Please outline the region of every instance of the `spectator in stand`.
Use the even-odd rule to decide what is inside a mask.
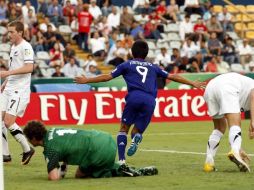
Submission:
[[[99,31],[97,32],[103,33],[107,35],[109,35],[111,31],[109,25],[108,27],[107,18],[106,16],[101,16],[98,22],[97,24],[96,22],[95,29]]]
[[[161,19],[160,20],[165,22],[165,23],[169,22],[169,19],[167,19],[166,20],[165,15],[167,11],[166,2],[167,1],[164,0],[160,1],[160,2],[156,9],[156,15],[159,15],[157,16]]]
[[[79,44],[79,25],[77,15],[76,17],[74,14],[73,19],[70,25],[72,31],[71,35],[71,39],[76,41],[76,44],[80,45]]]
[[[101,37],[100,36],[100,35],[96,30],[88,41],[89,44],[91,48],[92,54],[97,58],[99,59],[97,60],[104,60],[104,59],[106,55],[106,44],[108,41],[108,37],[105,35]]]
[[[70,57],[69,62],[63,66],[62,71],[66,77],[68,77],[72,78],[80,75],[81,73],[80,69],[79,68],[75,63],[76,63],[76,61],[74,57]]]
[[[71,21],[72,22],[74,14],[75,14],[75,7],[71,4],[70,0],[67,0],[65,6],[63,8],[63,16],[65,17],[66,23],[66,24],[70,25]]]
[[[75,8],[75,15],[77,15],[81,12],[83,11],[84,7],[86,4],[83,3],[83,0],[77,0],[77,4]]]
[[[62,68],[64,65],[63,53],[60,49],[60,43],[55,43],[53,48],[52,49],[51,48],[49,53],[50,57],[50,61],[49,65],[52,67],[55,67],[56,65],[60,65]]]
[[[144,13],[149,14],[151,10],[149,6],[149,0],[134,0],[133,5],[132,7],[134,11],[138,14]]]
[[[124,39],[122,41],[122,47],[124,47],[128,49],[129,50],[130,50],[134,42],[134,40],[132,36],[128,33],[125,33],[124,35]]]
[[[211,55],[207,45],[206,41],[201,41],[200,44],[200,51],[202,55],[203,61],[204,62],[206,62],[211,59],[212,55]]]
[[[178,67],[178,66],[182,64],[181,56],[180,53],[179,49],[175,48],[173,48],[172,57],[171,55],[171,60],[174,64],[174,65]]]
[[[48,15],[50,19],[50,21],[54,23],[55,26],[59,26],[59,24],[64,24],[63,10],[62,6],[58,3],[58,0],[52,0],[51,4],[48,7]]]
[[[32,12],[32,16],[35,17],[36,16],[35,13],[35,8],[32,6],[30,1],[28,0],[26,0],[25,3],[26,4],[22,6],[22,14],[24,19],[26,20],[27,19],[29,10],[33,11]]]
[[[234,30],[232,20],[233,22],[233,15],[232,17],[231,12],[230,14],[225,6],[223,9],[223,12],[220,12],[218,15],[218,19],[223,27],[223,31],[225,32],[228,31],[232,31]]]
[[[221,73],[231,72],[230,71],[230,67],[228,63],[224,61],[223,60],[221,56],[218,56],[216,57],[217,59],[218,72]]]
[[[208,41],[208,46],[209,52],[213,55],[221,55],[222,49],[221,50],[222,46],[222,44],[221,43],[217,37],[216,33],[214,32],[212,33],[211,34],[210,39]]]
[[[41,16],[46,16],[48,11],[48,4],[44,1],[46,0],[38,0],[38,4],[37,11],[39,13],[43,15]]]
[[[102,12],[103,17],[104,16],[108,16],[109,12],[110,13],[112,9],[111,10],[112,6],[111,8],[112,3],[111,0],[100,0],[99,2],[99,6]]]
[[[164,18],[168,19],[166,20],[171,20],[175,22],[179,21],[181,20],[180,15],[180,13],[178,5],[177,5],[175,0],[171,0],[170,3],[170,4],[167,8]]]
[[[30,9],[29,8],[28,13],[26,17],[23,17],[24,22],[25,26],[26,24],[30,30],[33,28],[34,24],[38,23],[37,22],[37,17],[36,17],[34,13],[33,15],[33,11],[34,10]]]
[[[194,41],[198,41],[207,40],[209,37],[208,31],[206,25],[204,23],[202,18],[198,18],[198,19],[195,25],[194,26],[193,30],[194,32]]]
[[[41,31],[46,32],[47,32],[48,25],[51,25],[53,33],[54,32],[57,30],[55,25],[51,22],[49,17],[47,16],[45,16],[42,23],[40,23],[39,28]]]
[[[65,77],[64,73],[61,72],[61,67],[58,65],[57,65],[53,68],[55,68],[55,71],[52,75],[52,77]]]
[[[233,41],[231,37],[229,37],[226,42],[226,43],[223,48],[222,53],[224,57],[224,60],[230,65],[234,63],[238,62],[240,61],[236,58],[238,57],[237,54],[235,46],[233,45]]]
[[[96,5],[96,0],[90,0],[89,12],[93,17],[94,20],[97,20],[102,14],[102,12],[99,6]]]
[[[9,14],[8,13],[9,22],[11,22],[17,19],[19,16],[15,8],[11,8]]]
[[[127,60],[128,50],[124,47],[122,46],[122,42],[121,40],[117,40],[116,45],[111,48],[109,52],[108,57],[107,56],[108,61],[107,63],[116,67],[120,64]]]
[[[180,21],[179,30],[180,38],[183,42],[185,39],[185,38],[190,37],[193,33],[193,25],[190,20],[190,16],[188,15],[186,15],[185,18],[185,20],[181,22]]]
[[[248,41],[249,40],[245,39],[243,40],[243,44],[240,44],[238,47],[240,58],[240,62],[243,67],[246,67],[244,66],[252,61],[252,57],[251,56],[253,53],[253,51],[251,47],[248,43]]]
[[[144,12],[143,12],[140,14],[135,16],[134,18],[136,22],[138,22],[143,25],[148,21],[149,21],[149,16]]]
[[[208,10],[211,5],[211,4],[210,0],[199,0],[199,4],[204,14],[207,10]]]
[[[207,23],[208,32],[211,34],[212,33],[216,33],[217,37],[221,40],[223,39],[223,29],[219,21],[218,21],[216,16],[214,15],[212,15],[212,16],[208,22]]]
[[[7,14],[8,8],[6,2],[5,4],[5,0],[0,0],[0,24],[5,25],[6,25],[8,21]]]
[[[195,56],[189,59],[189,63],[188,65],[187,72],[196,73],[198,73],[202,71],[203,69],[203,59],[202,54],[201,52],[197,52]]]
[[[14,9],[16,9],[12,11],[15,12],[16,16],[16,19],[22,15],[22,8],[20,3],[16,3],[15,1],[9,1],[8,6],[8,13],[10,13],[11,13],[11,10]],[[10,15],[8,14],[8,18]],[[10,23],[10,20],[9,21]]]
[[[71,47],[71,43],[69,42],[68,41],[65,47],[65,50],[63,52],[64,61],[65,63],[69,61],[68,59],[71,57],[75,57],[75,52]]]
[[[84,71],[84,75],[88,77],[97,76],[95,75],[101,74],[101,71],[98,69],[96,61],[94,60],[94,56],[92,54],[88,54],[87,56],[87,60],[85,62],[83,66]]]
[[[120,17],[120,31],[122,31],[124,33],[128,33],[130,30],[132,22],[133,24],[134,18],[133,14],[132,14],[128,12],[128,8],[129,7],[125,6],[123,7],[123,11]]]
[[[184,10],[188,15],[197,14],[201,15],[202,16],[204,14],[201,7],[200,8],[199,1],[197,0],[185,0],[185,5],[184,3],[185,8]]]
[[[218,66],[216,56],[213,56],[209,62],[208,62],[206,66],[206,70],[204,71],[209,72],[213,72],[214,73],[218,72]]]
[[[140,39],[144,39],[144,30],[142,26],[136,21],[135,20],[132,24],[132,27],[131,32],[130,32],[134,39],[135,40]]]
[[[212,5],[211,4],[205,12],[203,16],[204,21],[206,22],[210,20],[212,16],[212,15],[216,15],[214,11],[214,6]]]
[[[44,44],[44,39],[43,35],[39,30],[36,35],[36,40],[34,44],[33,48],[36,54],[38,51],[45,51]]]
[[[87,52],[88,50],[88,39],[90,31],[90,26],[92,23],[93,19],[92,15],[88,12],[89,6],[90,5],[85,4],[83,7],[83,11],[79,12],[78,15],[79,37],[78,44],[80,48]],[[83,45],[84,43],[84,49],[82,45]]]
[[[154,62],[154,63],[159,65],[163,65],[164,68],[171,67],[173,62],[171,60],[171,55],[167,52],[167,48],[165,47],[163,47],[160,49],[160,53],[156,55]]]
[[[107,19],[107,23],[109,27],[110,30],[114,29],[113,28],[117,29],[120,25],[120,13],[117,12],[117,8],[114,6],[112,6],[112,12],[108,15]]]
[[[182,50],[182,56],[187,57],[189,59],[195,56],[197,53],[198,52],[200,51],[200,47],[194,43],[191,39],[192,38],[186,38],[186,39],[183,45]]]
[[[144,29],[144,35],[146,39],[153,39],[157,40],[162,39],[162,37],[158,29],[156,28],[158,27],[155,20],[150,20],[145,24]]]

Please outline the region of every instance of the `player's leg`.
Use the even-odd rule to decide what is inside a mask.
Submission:
[[[125,153],[127,142],[127,135],[130,127],[131,126],[123,123],[121,123],[120,131],[119,132],[117,136],[117,141],[118,153],[119,163],[124,164],[126,159],[125,157]]]
[[[214,118],[213,121],[214,125],[214,129],[209,137],[207,145],[206,159],[204,167],[204,171],[208,172],[213,171],[215,170],[214,163],[214,158],[216,154],[217,150],[219,146],[220,141],[223,136],[223,135],[225,132],[227,125],[226,119],[223,117],[221,118]]]
[[[228,155],[229,159],[233,162],[239,167],[240,171],[245,171],[243,172],[250,171],[249,167],[247,163],[243,161],[240,155],[241,145],[242,141],[241,130],[241,114],[239,113],[226,113],[225,116],[227,120],[229,128],[229,142],[231,146],[231,150]]]
[[[92,176],[90,176],[86,173],[83,171],[85,170],[80,167],[78,167],[75,174],[75,178],[88,178]]]

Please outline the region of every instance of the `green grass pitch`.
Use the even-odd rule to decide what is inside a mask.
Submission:
[[[158,167],[159,171],[159,175],[155,176],[130,178],[114,178],[92,179],[74,179],[74,175],[76,167],[70,165],[65,179],[55,182],[48,181],[47,178],[46,164],[42,154],[42,148],[36,148],[36,152],[29,165],[25,166],[20,165],[21,157],[18,153],[22,153],[21,148],[9,134],[10,147],[12,154],[12,162],[4,165],[5,190],[79,190],[83,189],[92,190],[122,190],[126,189],[131,190],[168,190],[172,189],[183,190],[193,190],[238,189],[243,190],[254,189],[254,161],[251,162],[252,173],[240,173],[235,165],[228,160],[226,154],[229,150],[228,135],[228,131],[221,142],[215,162],[218,172],[206,173],[202,172],[205,155],[199,153],[205,153],[206,149],[207,140],[212,130],[212,122],[181,122],[173,123],[151,123],[144,135],[143,142],[141,143],[137,152],[133,157],[127,157],[128,164],[132,166],[139,167],[154,165]],[[249,121],[242,121],[243,128],[242,132],[243,140],[243,147],[249,155],[254,153],[254,141],[247,138]],[[112,124],[108,125],[104,124],[102,125],[87,125],[81,126],[78,128],[103,130],[111,133],[115,138],[119,128],[119,124]],[[76,126],[65,126],[74,128]],[[128,140],[130,144],[130,136]]]

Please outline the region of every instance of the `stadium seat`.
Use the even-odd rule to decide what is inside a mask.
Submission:
[[[168,40],[171,41],[180,41],[180,39],[179,34],[175,33],[168,33]]]
[[[218,13],[222,12],[223,8],[223,6],[219,5],[214,5],[213,9],[214,7],[214,12],[217,13]]]
[[[10,59],[9,53],[5,52],[1,52],[0,50],[0,58],[1,56],[4,60],[9,61]]]
[[[246,22],[250,22],[251,20],[252,17],[253,19],[253,15],[247,15],[249,16],[241,14],[237,14],[235,18],[235,22],[242,22],[240,21]]]
[[[246,30],[248,29],[246,25],[247,24],[242,23],[244,24],[240,23],[236,23],[235,26],[235,30],[239,32],[239,31]]]
[[[156,49],[156,46],[154,42],[152,41],[147,41],[148,46],[150,50],[152,50]]]
[[[36,54],[36,58],[40,60],[42,60],[49,61],[50,60],[50,56],[49,56],[48,52],[44,51],[38,51]]]
[[[244,72],[245,71],[242,65],[238,63],[234,63],[236,64],[231,64],[231,70],[234,72]]]
[[[254,5],[247,5],[246,7],[246,11],[249,13],[254,13]]]
[[[240,12],[243,11],[241,12],[246,12],[246,7],[243,5],[236,5],[236,8],[240,10]]]
[[[70,38],[72,31],[69,25],[60,25],[59,28],[60,35],[61,33],[63,37],[67,42],[70,42]]]
[[[156,57],[156,56],[153,50],[149,50],[147,57],[153,59]]]
[[[166,26],[166,31],[169,32],[179,32],[179,25],[177,24],[172,23],[167,25]]]
[[[229,12],[233,14],[235,14],[239,12],[233,5],[226,5],[226,7],[228,11]]]
[[[169,46],[167,42],[157,42],[157,48],[159,49],[164,48],[169,49]]]
[[[40,68],[49,68],[49,64],[48,66],[44,60],[35,60],[35,63],[38,64],[39,69]]]
[[[4,43],[0,44],[0,52],[8,52],[9,53],[11,49],[11,45],[7,43]]]
[[[0,35],[4,35],[7,34],[7,28],[3,26],[0,26]]]
[[[168,39],[167,38],[167,34],[163,33],[160,33],[161,37],[162,35],[163,40],[167,41]]]
[[[254,23],[252,22],[253,23],[248,23],[248,30],[254,30]]]
[[[171,49],[175,48],[180,49],[181,45],[182,45],[180,41],[171,41],[170,44],[170,48],[173,48]]]
[[[247,39],[254,40],[254,31],[247,31],[245,34],[245,36]]]
[[[200,19],[201,17],[201,16],[197,14],[191,14],[190,19],[190,20],[192,23],[196,23],[199,17]]]
[[[234,32],[227,32],[228,35],[234,40],[238,40],[239,38],[239,36]]]

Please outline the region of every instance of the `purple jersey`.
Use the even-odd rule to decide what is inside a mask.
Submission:
[[[146,61],[141,59],[134,59],[125,62],[116,67],[117,68],[111,72],[113,78],[120,76],[121,74],[126,82],[128,90],[129,93],[133,91],[141,91],[149,94],[156,98],[157,94],[157,77],[160,77],[167,78],[168,74],[167,72],[159,68],[159,66]]]

